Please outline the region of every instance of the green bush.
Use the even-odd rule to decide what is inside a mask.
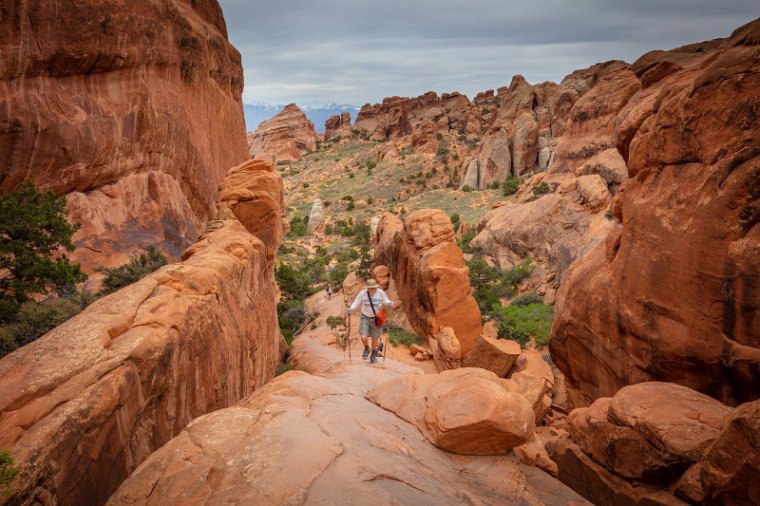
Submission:
[[[535,292],[527,292],[516,297],[512,300],[510,302],[511,305],[520,306],[524,306],[534,304],[543,304],[543,298]]]
[[[112,293],[139,280],[163,266],[167,264],[167,258],[154,246],[149,246],[146,250],[137,256],[133,256],[127,264],[114,268],[98,267],[97,270],[105,275],[101,292],[102,295]]]
[[[335,330],[338,326],[344,326],[345,324],[344,319],[340,317],[335,316],[331,316],[326,319],[326,323],[331,330]]]
[[[16,466],[10,450],[4,449],[0,449],[0,491],[7,500],[13,495],[11,485],[16,476],[21,472],[20,468]]]
[[[536,197],[554,192],[554,188],[545,182],[541,182],[533,187],[532,192]]]
[[[306,320],[306,315],[305,308],[301,300],[291,300],[278,303],[277,307],[278,319],[280,329],[288,344],[291,344],[294,336],[297,331]]]
[[[478,303],[480,309],[483,314],[493,314],[500,305],[500,299],[515,293],[519,284],[531,274],[534,268],[530,257],[507,271],[501,271],[489,265],[483,258],[476,254],[467,262],[470,281],[473,291],[473,296]]]
[[[39,192],[33,183],[22,183],[9,193],[0,196],[0,273],[0,322],[12,321],[23,303],[29,300],[32,294],[46,295],[52,292],[58,294],[63,290],[69,290],[77,283],[86,279],[78,264],[71,264],[64,252],[75,250],[71,238],[78,226],[67,221],[66,197],[52,192]]]
[[[450,217],[451,222],[454,230],[456,232],[459,226],[461,219],[460,215],[456,212],[454,212]]]
[[[367,205],[373,205],[374,203],[374,199],[373,197],[369,197],[367,200]]]
[[[437,157],[444,157],[448,155],[449,153],[449,149],[443,146],[442,146],[437,149],[436,154]]]
[[[403,345],[408,346],[415,344],[422,344],[422,339],[414,333],[396,326],[387,325],[388,337],[389,341],[395,346]]]
[[[508,270],[505,274],[506,279],[516,288],[519,284],[530,276],[535,268],[530,257],[528,257],[520,263]]]
[[[474,253],[477,251],[469,245],[470,243],[475,236],[477,235],[477,231],[472,227],[468,232],[464,234],[458,244],[461,250],[465,253]]]
[[[277,376],[281,375],[290,370],[294,368],[292,363],[281,363],[276,366],[275,376]]]
[[[308,273],[301,269],[297,269],[287,264],[281,264],[275,271],[276,280],[282,292],[283,298],[287,300],[302,300],[311,294],[311,279]]]
[[[346,208],[347,211],[353,211],[355,208],[355,204],[353,200],[351,201],[349,201]]]
[[[466,192],[470,192],[474,190],[473,189],[472,187],[468,185],[464,185],[462,188],[462,191]]]
[[[293,237],[302,237],[306,235],[307,231],[307,225],[304,221],[302,217],[294,216],[290,222],[290,230],[288,234]]]
[[[337,287],[341,286],[343,282],[348,275],[349,274],[349,270],[347,265],[343,263],[338,263],[330,272],[328,275],[328,279],[332,285]]]
[[[503,195],[508,196],[513,195],[517,193],[519,189],[520,183],[519,179],[516,177],[508,177],[502,184]]]
[[[436,133],[436,138],[439,142],[443,140],[444,137],[442,133],[441,132],[437,132],[439,133]]]
[[[498,319],[498,337],[516,341],[524,347],[529,341],[531,337],[535,337],[538,346],[545,346],[549,342],[552,320],[552,306],[544,304],[532,304],[521,306],[511,304],[505,307],[494,308]]]

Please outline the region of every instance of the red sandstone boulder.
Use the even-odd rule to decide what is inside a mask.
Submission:
[[[427,209],[412,212],[403,223],[398,217],[388,213],[384,214],[377,228],[375,255],[376,264],[387,265],[395,281],[405,312],[416,332],[428,340],[436,338],[444,327],[450,327],[461,347],[461,353],[466,355],[473,347],[475,338],[483,332],[476,300],[472,297],[467,269],[461,250],[457,247],[449,217],[444,211]]]
[[[20,0],[4,8],[0,40],[0,106],[4,112],[0,118],[0,192],[7,192],[22,181],[33,181],[38,187],[68,194],[70,217],[83,225],[73,238],[77,249],[73,256],[91,273],[97,265],[113,266],[123,264],[137,250],[153,244],[175,259],[200,236],[217,200],[217,186],[229,168],[247,159],[241,96],[244,77],[239,53],[229,42],[221,9],[216,0],[155,2],[138,0],[114,7],[111,3],[91,0],[61,3]]]
[[[316,149],[317,134],[312,123],[296,104],[289,104],[275,116],[260,124],[249,141],[249,152],[251,157],[275,163],[281,161],[290,162],[298,160],[302,155]]]
[[[490,371],[501,377],[505,377],[509,372],[521,353],[521,349],[519,343],[511,340],[501,339],[495,339],[481,335],[476,338],[473,350],[462,359],[462,366],[467,367],[479,367]]]

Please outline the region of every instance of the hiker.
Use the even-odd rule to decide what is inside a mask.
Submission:
[[[328,284],[326,291],[327,299],[330,300],[331,300],[332,291],[331,287],[332,286]]]
[[[365,288],[358,293],[354,301],[347,309],[349,315],[361,304],[361,319],[359,329],[360,338],[364,346],[364,350],[361,358],[366,360],[370,356],[370,363],[378,363],[378,342],[381,336],[382,324],[382,320],[384,319],[385,307],[393,308],[394,304],[388,297],[386,293],[382,290],[374,279],[368,279]],[[376,319],[379,315],[381,320],[379,326]],[[370,350],[369,338],[372,339]]]

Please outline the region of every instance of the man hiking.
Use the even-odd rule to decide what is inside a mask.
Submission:
[[[382,323],[377,325],[376,317],[380,314],[383,315],[385,306],[393,308],[395,304],[389,299],[387,295],[378,285],[374,279],[369,279],[366,284],[365,288],[358,293],[354,301],[347,309],[349,315],[361,304],[361,317],[359,329],[360,338],[364,346],[364,351],[361,358],[366,360],[370,356],[370,363],[378,363],[378,342],[381,335]],[[370,352],[369,338],[372,339]]]

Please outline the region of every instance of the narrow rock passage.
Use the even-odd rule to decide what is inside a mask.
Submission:
[[[340,294],[327,301],[321,293],[306,301],[308,310],[320,312],[315,324],[295,339],[290,359],[297,370],[285,373],[233,407],[198,418],[179,435],[142,464],[111,499],[109,504],[404,504],[424,505],[555,504],[587,504],[581,497],[542,471],[523,465],[514,456],[478,457],[451,455],[431,445],[416,427],[364,398],[370,389],[401,374],[423,374],[419,369],[390,358],[373,366],[362,360],[357,328],[353,328],[352,364],[335,343],[335,335],[325,324],[326,317],[342,313],[343,301]]]

